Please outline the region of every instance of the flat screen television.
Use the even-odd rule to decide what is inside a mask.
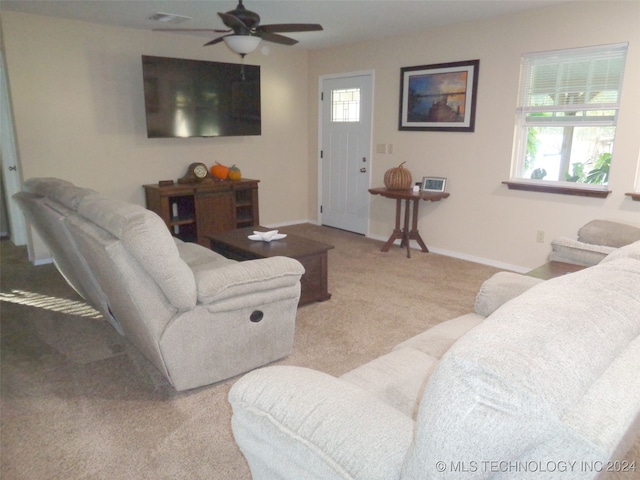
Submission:
[[[261,127],[260,66],[193,60],[142,55],[142,60],[147,133],[148,138],[176,138],[261,135]]]

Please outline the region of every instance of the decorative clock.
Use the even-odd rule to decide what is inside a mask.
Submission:
[[[208,168],[205,164],[196,162],[198,163],[193,163],[189,166],[185,175],[179,179],[178,178],[178,183],[200,183],[204,181],[212,181],[212,178]]]

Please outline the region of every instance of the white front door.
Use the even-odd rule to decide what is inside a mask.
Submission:
[[[322,102],[321,109],[321,144],[320,175],[321,187],[320,212],[321,224],[363,234],[367,234],[369,213],[369,194],[371,163],[372,93],[372,73],[364,73],[321,79]]]

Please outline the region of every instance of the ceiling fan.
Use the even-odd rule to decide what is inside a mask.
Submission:
[[[223,30],[219,29],[153,29],[160,31],[208,31],[227,34],[207,42],[204,46],[214,45],[224,41],[232,50],[243,57],[257,48],[261,40],[286,45],[293,45],[299,42],[292,38],[279,34],[296,32],[319,31],[324,29],[318,24],[306,24],[298,23],[280,24],[260,25],[260,16],[256,13],[247,9],[243,4],[243,0],[240,0],[235,9],[225,13],[217,12],[227,29]]]

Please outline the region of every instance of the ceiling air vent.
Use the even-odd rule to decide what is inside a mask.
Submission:
[[[192,17],[185,16],[174,14],[158,12],[153,15],[149,17],[149,20],[157,21],[163,23],[177,24],[182,23],[189,20],[192,20]]]

